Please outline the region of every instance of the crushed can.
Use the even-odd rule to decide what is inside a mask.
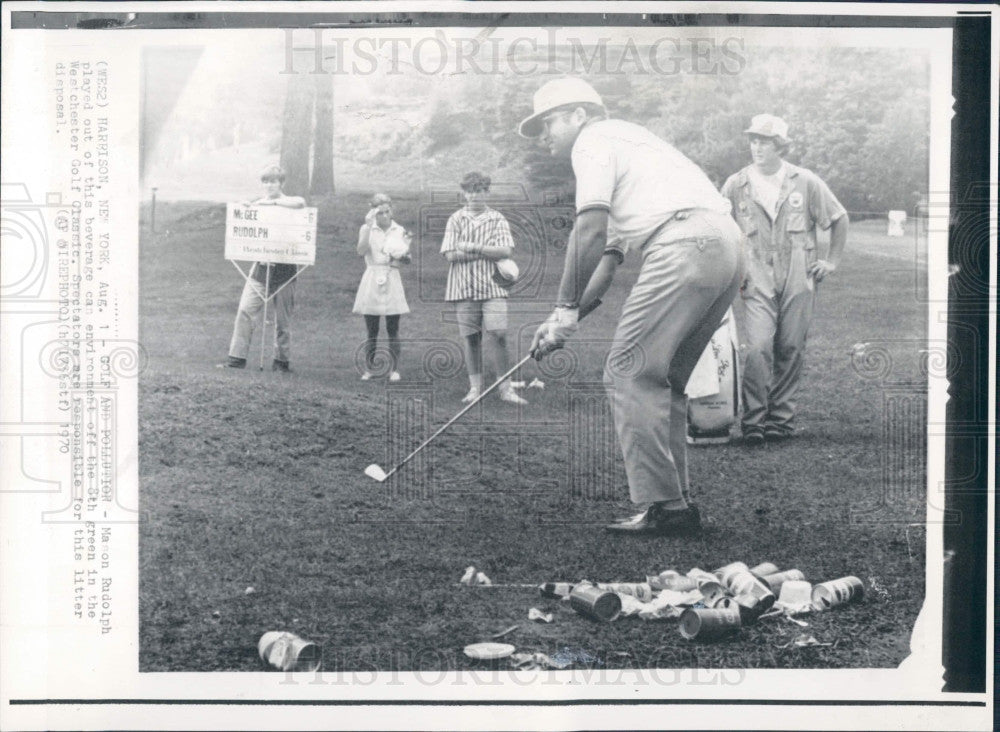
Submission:
[[[273,668],[282,671],[314,672],[321,666],[321,652],[319,646],[314,643],[304,640],[292,633],[283,631],[270,631],[263,634],[258,643],[258,651],[261,659]]]
[[[625,595],[629,595],[634,597],[641,602],[646,603],[653,601],[654,593],[649,583],[644,582],[642,583],[597,583],[596,586],[602,589],[610,590]]]
[[[764,562],[749,568],[750,573],[762,578],[766,576],[775,574],[779,572],[778,566],[771,562]]]
[[[762,577],[763,581],[768,585],[773,593],[777,595],[780,594],[781,588],[784,582],[789,581],[805,581],[805,576],[799,569],[792,569],[774,574],[770,574]]]
[[[605,622],[611,622],[618,618],[622,609],[622,601],[616,592],[601,588],[589,582],[581,582],[575,586],[569,596],[571,606],[578,614],[596,621]]]
[[[737,607],[727,608],[688,608],[683,611],[679,623],[679,629],[682,636],[687,640],[710,641],[720,639],[737,633],[742,625],[740,613]]]
[[[573,589],[575,583],[561,582],[547,582],[540,585],[538,588],[542,597],[552,599],[561,599],[569,596]]]
[[[729,576],[728,590],[735,596],[747,594],[752,595],[757,599],[761,606],[760,614],[764,613],[774,605],[776,598],[769,585],[759,578],[747,571]]]
[[[741,619],[742,625],[750,625],[756,622],[768,609],[760,599],[752,594],[747,593],[736,596],[733,600],[738,609]]]
[[[704,604],[710,608],[715,601],[721,597],[727,597],[731,594],[718,582],[710,580],[704,580],[699,582],[698,589],[702,595]]]
[[[853,575],[821,583],[814,586],[812,592],[812,600],[815,610],[823,610],[853,602],[860,601],[864,595],[864,586],[861,580]]]

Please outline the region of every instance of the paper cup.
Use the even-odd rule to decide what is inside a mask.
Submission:
[[[741,626],[741,618],[739,610],[734,607],[722,609],[687,608],[681,615],[679,627],[681,635],[688,640],[709,641],[725,637],[737,633]]]
[[[765,606],[764,602],[752,594],[747,593],[738,595],[732,600],[737,607],[743,625],[751,625],[765,612],[769,609],[770,605]],[[773,598],[770,604],[773,605]]]
[[[807,605],[811,602],[812,596],[812,587],[811,583],[801,580],[788,580],[782,583],[779,597],[779,601],[784,604],[791,606],[796,606]]]
[[[317,670],[321,663],[321,654],[319,646],[288,632],[271,631],[263,634],[258,644],[258,649],[261,659],[277,670],[288,671],[312,672]]]
[[[814,608],[818,610],[824,610],[848,603],[860,601],[864,595],[864,585],[859,578],[851,576],[817,584],[812,591],[812,600]]]
[[[797,569],[791,569],[779,573],[767,575],[762,578],[764,582],[768,585],[773,593],[779,594],[783,583],[787,581],[803,581],[806,579],[803,573]]]
[[[753,574],[759,577],[763,577],[775,574],[779,572],[779,568],[774,563],[768,562],[764,562],[748,569]]]
[[[576,585],[570,595],[570,605],[577,613],[596,621],[611,622],[619,617],[622,607],[621,598],[614,591],[603,589],[592,584],[581,583]]]

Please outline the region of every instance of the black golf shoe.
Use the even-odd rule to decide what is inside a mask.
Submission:
[[[690,505],[686,509],[676,510],[663,509],[662,504],[654,503],[644,512],[633,517],[605,526],[606,530],[612,533],[636,535],[661,536],[691,536],[699,534],[702,529],[698,507]]]

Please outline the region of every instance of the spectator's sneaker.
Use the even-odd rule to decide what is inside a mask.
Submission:
[[[743,436],[743,444],[747,446],[756,447],[764,444],[764,435],[763,431],[754,429],[756,430],[745,430]]]
[[[527,405],[528,401],[517,394],[513,387],[508,385],[506,388],[501,387],[499,394],[499,398],[503,401],[514,404],[521,405]]]
[[[697,507],[690,507],[679,510],[670,510],[662,508],[662,504],[654,503],[644,512],[629,519],[606,526],[606,530],[613,533],[639,535],[672,536],[676,537],[698,535],[701,531],[700,515]]]
[[[363,381],[368,381],[372,379],[373,378],[373,374],[369,371],[365,370],[367,371],[364,371],[360,378]]]
[[[475,387],[471,387],[469,391],[461,401],[464,403],[470,403],[478,399],[481,393],[480,389]]]
[[[278,359],[274,359],[272,365],[272,371],[281,372],[293,372],[288,361]]]
[[[246,359],[229,356],[226,361],[218,364],[216,364],[216,368],[225,368],[244,369],[246,366]]]
[[[397,371],[392,371],[389,376],[389,382],[397,382],[401,380],[401,374]]]

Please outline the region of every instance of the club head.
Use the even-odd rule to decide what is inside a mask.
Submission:
[[[376,464],[370,464],[364,471],[367,476],[381,483],[385,481],[388,476],[382,468]]]

